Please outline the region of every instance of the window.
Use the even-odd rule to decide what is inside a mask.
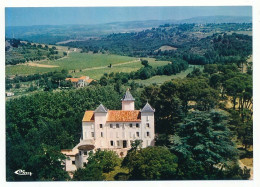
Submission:
[[[123,148],[127,148],[127,141],[125,140],[123,140]]]
[[[110,128],[113,128],[113,124],[110,124]]]
[[[84,155],[87,155],[89,153],[86,151],[84,151]]]
[[[136,136],[139,137],[139,132],[136,132]]]
[[[116,128],[119,128],[119,124],[116,124]]]
[[[136,128],[139,128],[140,127],[138,123],[136,123]]]
[[[103,124],[100,124],[100,128],[103,128]]]
[[[149,116],[147,116],[147,121],[149,121]]]
[[[75,165],[75,161],[72,161],[72,164]]]
[[[146,123],[146,127],[149,128],[149,123]]]
[[[91,136],[94,137],[94,132],[91,132]]]
[[[114,146],[114,142],[112,141],[110,141],[110,145],[113,146]]]
[[[119,148],[120,144],[120,141],[117,141],[117,145]]]
[[[150,133],[149,132],[145,133],[148,135],[146,136],[150,136]]]
[[[129,125],[131,129],[133,127],[132,123]]]
[[[79,155],[81,155],[81,151],[79,151]]]
[[[103,137],[103,132],[101,132],[101,137]]]

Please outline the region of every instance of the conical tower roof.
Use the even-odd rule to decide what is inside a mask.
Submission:
[[[146,104],[141,111],[142,112],[155,112],[155,109],[152,108],[148,102]]]
[[[105,106],[101,104],[100,104],[95,111],[95,113],[107,113],[107,110]]]
[[[121,100],[124,101],[134,101],[135,100],[131,94],[128,88],[125,94]]]

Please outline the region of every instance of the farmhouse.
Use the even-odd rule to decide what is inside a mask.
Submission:
[[[83,76],[79,78],[68,78],[64,79],[67,81],[71,81],[74,87],[83,87],[89,84],[94,80],[92,79],[91,79],[87,76]]]
[[[121,100],[122,104],[122,110],[108,110],[105,106],[101,104],[97,107],[95,111],[86,110],[82,122],[82,136],[79,144],[72,149],[61,150],[62,153],[66,155],[65,167],[66,171],[73,171],[77,169],[82,167],[87,161],[88,155],[90,151],[95,151],[96,149],[107,150],[111,150],[115,151],[118,155],[122,157],[126,156],[127,150],[131,149],[131,143],[135,140],[142,140],[142,146],[145,147],[154,145],[154,110],[147,101],[146,105],[140,110],[135,110],[135,100],[128,89],[125,94]]]
[[[6,92],[6,96],[9,97],[15,96],[14,95],[14,93],[12,92]]]

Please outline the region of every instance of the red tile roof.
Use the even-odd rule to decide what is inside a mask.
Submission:
[[[72,82],[78,82],[79,79],[77,78],[67,78],[64,80],[69,81],[70,80]]]
[[[82,121],[87,122],[94,122],[94,111],[86,111],[82,120]]]
[[[108,112],[108,116],[107,121],[110,122],[132,122],[141,121],[141,112],[138,110],[127,111],[121,110],[109,110]]]
[[[119,110],[108,110],[108,113],[107,122],[137,122],[141,121],[141,112],[138,110],[127,111]],[[85,122],[94,122],[94,111],[86,111],[85,113],[82,121]]]
[[[78,79],[82,80],[85,80],[86,78],[86,76],[83,76]]]
[[[95,80],[93,79],[89,79],[87,80],[86,81],[86,82],[90,83]]]

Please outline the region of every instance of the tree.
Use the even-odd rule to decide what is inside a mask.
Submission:
[[[56,72],[58,73],[54,73],[51,79],[52,83],[54,83],[58,84],[59,82],[60,81],[65,80],[66,76],[66,74],[64,74],[61,72]]]
[[[142,149],[131,152],[131,156],[132,164],[130,172],[130,180],[172,180],[176,178],[177,164],[177,157],[168,150],[167,148],[163,147],[149,147]]]
[[[8,90],[12,88],[12,84],[6,84],[6,90]]]
[[[85,164],[85,168],[76,170],[73,177],[73,180],[78,181],[97,181],[104,180],[105,178],[103,174],[103,173],[107,173],[114,170],[115,167],[119,165],[120,161],[120,160],[117,154],[113,151],[101,151],[99,148],[95,153],[91,152],[90,153],[89,155],[87,164]]]
[[[19,89],[21,87],[20,83],[17,83],[15,86],[16,89]]]
[[[91,152],[89,156],[87,165],[90,164],[90,165],[95,164],[99,165],[101,168],[103,172],[107,173],[114,170],[115,167],[118,166],[120,161],[118,155],[113,151],[106,151],[108,150],[101,151],[99,148],[95,153]]]
[[[218,72],[218,68],[217,64],[208,64],[204,66],[204,68],[203,72],[208,73],[211,75]]]
[[[232,97],[233,109],[235,109],[237,103],[237,99],[238,99],[239,109],[242,110],[245,108],[250,109],[252,106],[252,76],[247,74],[237,73],[233,76],[233,77],[226,80],[224,84],[227,94],[228,95]]]
[[[149,67],[151,65],[149,65],[147,60],[145,60],[141,59],[141,64],[145,67]]]
[[[132,171],[133,170],[134,158],[137,153],[137,151],[141,149],[142,145],[142,140],[135,140],[131,145],[131,149],[127,151],[127,155],[126,156],[123,160],[121,164],[124,167],[126,167],[130,170],[128,171]]]
[[[186,171],[182,164],[186,165],[188,164],[182,161],[192,159],[203,168],[208,175],[208,179],[214,176],[214,174],[218,169],[220,167],[225,167],[231,161],[236,161],[237,157],[237,151],[234,144],[231,140],[231,133],[227,127],[227,114],[221,111],[215,111],[213,110],[209,112],[203,112],[195,111],[190,114],[185,118],[184,123],[180,123],[178,129],[177,135],[172,136],[172,144],[171,148],[172,152],[176,154],[179,158],[183,158],[179,164],[180,168],[179,172],[184,173],[184,175]]]
[[[100,166],[92,164],[87,164],[85,168],[80,168],[75,171],[73,176],[73,180],[76,181],[101,181],[105,179],[104,175],[103,177],[102,168]]]
[[[68,174],[64,169],[62,163],[65,159],[65,157],[62,153],[61,154],[59,149],[57,149],[54,147],[42,144],[37,151],[33,153],[28,162],[28,171],[32,171],[33,174],[34,172],[34,178],[38,180],[48,180],[46,181],[55,180],[53,181],[68,180],[69,178]]]
[[[233,131],[236,133],[237,137],[241,142],[244,146],[245,150],[247,150],[252,144],[253,146],[253,124],[252,113],[251,111],[247,109],[243,109],[243,111],[238,111],[230,109],[229,112],[231,115],[230,125]]]

